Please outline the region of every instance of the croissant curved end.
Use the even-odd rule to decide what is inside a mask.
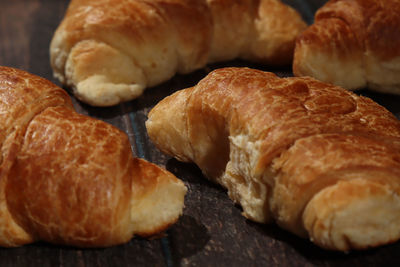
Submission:
[[[143,236],[149,236],[164,230],[176,221],[182,213],[184,206],[184,199],[187,189],[183,182],[177,179],[170,173],[153,164],[141,159],[137,159],[141,179],[136,179],[132,185],[132,191],[140,196],[131,199],[131,219],[134,229],[134,233]]]
[[[77,97],[84,102],[96,106],[110,106],[115,105],[123,101],[127,101],[136,98],[142,94],[146,86],[140,84],[136,84],[114,83],[107,81],[107,77],[100,75],[94,75],[78,83],[76,88],[74,90]]]
[[[314,196],[312,200],[308,203],[303,215],[303,220],[305,227],[309,232],[311,240],[320,246],[329,249],[348,251],[351,249],[364,249],[394,242],[399,239],[400,225],[396,222],[400,222],[400,197],[386,186],[361,179],[346,181],[342,181],[332,186],[326,188]]]
[[[53,55],[52,59],[55,78],[64,77],[59,80],[69,87],[73,88],[75,95],[82,101],[94,106],[110,106],[115,105],[123,101],[128,101],[136,98],[141,95],[148,84],[148,80],[143,70],[127,55],[123,52],[112,46],[103,42],[95,40],[87,40],[79,42],[69,49],[63,45],[59,46],[58,38],[52,42],[51,51]]]

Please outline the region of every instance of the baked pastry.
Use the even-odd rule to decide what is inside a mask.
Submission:
[[[296,76],[310,76],[325,82],[332,83],[351,90],[367,87],[373,90],[382,92],[400,94],[400,1],[396,0],[331,0],[316,12],[314,23],[297,38],[293,66],[293,71]]]
[[[347,251],[353,249],[363,249],[397,241],[400,237],[400,122],[387,110],[370,99],[356,95],[344,89],[309,78],[279,78],[272,73],[244,68],[223,68],[212,72],[195,86],[175,93],[159,102],[149,113],[146,125],[149,137],[161,151],[182,161],[197,163],[206,177],[226,187],[230,198],[243,207],[243,215],[253,221],[264,223],[274,221],[283,228],[303,237],[308,237],[316,244],[326,249]]]
[[[292,63],[295,38],[306,26],[299,14],[293,9],[277,0],[125,0],[72,0],[63,20],[55,33],[50,46],[51,64],[55,75],[62,83],[71,88],[79,99],[93,106],[109,106],[138,97],[146,87],[154,86],[167,80],[177,73],[188,73],[205,66],[207,62],[223,61],[239,57],[244,59],[279,65]]]
[[[186,186],[170,173],[144,160],[132,157],[129,141],[126,134],[109,124],[74,112],[69,96],[60,88],[44,79],[20,70],[0,66],[0,142],[1,146],[0,199],[0,246],[9,247],[18,246],[39,240],[52,243],[83,247],[102,247],[128,242],[134,234],[145,236],[156,234],[175,222],[182,212]]]

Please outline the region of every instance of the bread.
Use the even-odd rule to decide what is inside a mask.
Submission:
[[[315,16],[315,22],[297,38],[293,66],[293,71],[296,76],[308,76],[352,90],[368,87],[373,90],[388,93],[400,94],[400,1],[396,0],[331,0],[318,10]]]
[[[274,74],[246,68],[225,68],[215,70],[193,87],[179,91],[163,99],[149,112],[146,126],[150,139],[161,151],[182,161],[196,163],[201,169],[205,176],[227,188],[230,198],[241,205],[245,218],[262,223],[275,222],[282,227],[300,236],[309,238],[316,244],[326,249],[345,251],[353,249],[363,249],[393,242],[400,239],[400,122],[387,110],[371,100],[341,88],[309,78],[279,78]]]
[[[62,83],[71,88],[79,99],[93,106],[109,106],[138,97],[145,88],[157,85],[171,78],[176,73],[188,73],[205,66],[207,62],[224,61],[239,57],[244,59],[277,65],[292,64],[295,37],[306,27],[298,12],[277,0],[126,0],[72,0],[63,20],[54,34],[50,47],[51,64],[55,75]]]
[[[47,80],[20,70],[0,66],[0,142],[1,146],[0,163],[0,247],[14,247],[40,240],[52,243],[82,247],[104,247],[128,242],[135,234],[145,236],[153,235],[165,229],[177,220],[182,211],[186,186],[170,173],[153,164],[141,159],[133,158],[128,138],[124,133],[111,125],[75,112],[68,95],[61,89]]]

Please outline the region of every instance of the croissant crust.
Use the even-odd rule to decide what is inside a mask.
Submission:
[[[125,133],[107,123],[76,113],[66,92],[47,80],[20,70],[0,66],[0,142],[1,146],[0,175],[0,246],[13,247],[41,240],[52,243],[83,247],[104,247],[128,242],[135,234],[146,236],[158,233],[176,221],[182,212],[184,196],[187,188],[175,176],[155,165],[141,159],[133,158],[129,141]]]
[[[223,61],[239,58],[277,65],[291,64],[293,56],[295,38],[306,26],[300,15],[293,9],[277,0],[84,0],[72,0],[63,20],[54,35],[50,47],[51,64],[55,75],[61,82],[74,89],[75,95],[84,102],[97,106],[108,106],[139,97],[145,88],[157,85],[169,79],[176,73],[188,73],[203,67],[209,62]]]
[[[315,22],[297,38],[293,66],[293,71],[296,76],[312,76],[322,81],[332,83],[352,90],[367,87],[371,89],[383,92],[400,94],[400,2],[396,0],[331,0],[317,11],[315,17]]]
[[[161,101],[150,111],[146,125],[150,138],[160,150],[183,161],[196,163],[208,178],[221,184],[227,188],[231,199],[242,206],[244,217],[259,222],[276,221],[280,226],[300,236],[307,237],[319,246],[334,250],[362,249],[396,241],[400,238],[400,122],[386,109],[369,99],[352,93],[341,88],[309,78],[278,78],[275,74],[244,68],[226,68],[213,71],[194,87],[179,91]]]

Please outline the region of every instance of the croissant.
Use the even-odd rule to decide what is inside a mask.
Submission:
[[[103,247],[128,242],[134,234],[145,236],[153,235],[165,229],[177,220],[182,211],[186,186],[170,173],[144,160],[132,157],[129,141],[125,133],[107,123],[76,113],[67,94],[60,88],[44,79],[20,70],[6,67],[0,67],[0,142],[1,146],[0,163],[0,246],[7,247],[18,246],[40,240],[52,243],[83,247]]]
[[[388,93],[400,94],[400,1],[396,0],[331,0],[318,10],[315,16],[315,22],[297,38],[293,66],[293,71],[296,76],[309,76],[352,90],[367,87],[373,90]]]
[[[207,62],[223,61],[238,58],[278,65],[292,63],[295,38],[306,26],[299,14],[293,9],[277,0],[87,0],[72,0],[64,17],[53,37],[50,47],[51,63],[55,77],[72,89],[77,98],[91,105],[98,106],[109,106],[136,98],[143,93],[144,88],[157,85],[171,78],[176,73],[188,73],[205,66]]]
[[[210,73],[194,87],[178,91],[162,100],[149,112],[146,126],[150,139],[163,152],[185,162],[194,162],[200,167],[205,176],[227,188],[230,198],[241,205],[245,217],[256,222],[265,223],[274,221],[283,228],[303,237],[309,238],[316,244],[326,249],[343,251],[368,248],[396,241],[400,235],[400,122],[386,109],[366,97],[358,96],[347,90],[309,78],[278,78],[275,74],[246,68],[221,68]]]

